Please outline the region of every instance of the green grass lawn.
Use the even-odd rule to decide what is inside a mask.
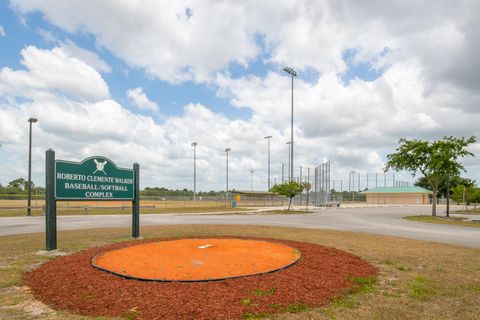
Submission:
[[[313,213],[313,211],[297,210],[270,210],[266,211],[262,211],[261,214],[273,214],[271,215],[280,214],[300,214]]]
[[[435,216],[405,216],[404,219],[412,221],[431,223],[444,224],[461,226],[474,227],[480,227],[480,222],[469,221],[464,218],[457,217],[453,217],[451,216],[450,218],[446,217],[439,216],[433,217]]]
[[[469,207],[468,211],[464,210],[460,210],[452,212],[455,214],[466,214],[479,215],[480,213],[480,207],[476,208],[478,209],[470,208]]]
[[[301,301],[278,316],[264,315],[271,319],[441,319],[449,320],[458,319],[477,320],[480,313],[480,249],[476,249],[422,241],[368,234],[327,230],[254,226],[183,225],[181,226],[160,226],[142,227],[141,232],[143,238],[235,235],[285,239],[315,243],[344,250],[359,256],[373,264],[380,270],[374,282],[360,283],[360,289],[344,296],[339,296],[328,305],[321,308],[312,308]],[[44,248],[44,233],[37,234],[0,237],[0,319],[10,320],[19,319],[107,319],[76,316],[62,311],[55,311],[35,300],[27,288],[22,286],[21,278],[24,273],[53,258],[35,253]],[[93,246],[129,240],[130,228],[111,228],[84,230],[64,231],[58,232],[58,247],[65,252],[72,252]],[[245,314],[245,318],[258,319],[261,315]],[[259,292],[255,294],[275,295],[273,291]]]
[[[168,207],[166,208],[141,208],[141,214],[155,214],[178,213],[196,213],[219,212],[241,212],[251,210],[246,208],[216,207]],[[87,210],[80,208],[66,210],[65,208],[57,208],[57,215],[100,215],[123,214],[131,214],[131,208],[127,207],[123,209],[119,208],[103,208],[90,207]],[[0,209],[0,217],[7,217],[26,216],[26,209]],[[32,210],[32,216],[41,216],[42,212],[41,208],[36,210]]]

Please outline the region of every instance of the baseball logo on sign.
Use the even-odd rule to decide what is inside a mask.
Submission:
[[[105,173],[103,174],[107,175],[105,171],[104,172],[104,168],[107,163],[107,161],[101,162],[100,162],[96,159],[92,160],[94,161],[96,165],[96,170],[92,173],[94,174],[99,171]]]

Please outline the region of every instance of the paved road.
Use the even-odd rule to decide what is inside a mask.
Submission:
[[[480,249],[480,228],[464,227],[414,222],[401,219],[407,215],[430,214],[430,206],[414,207],[355,208],[347,208],[339,209],[333,208],[317,210],[311,214],[279,215],[226,215],[210,214],[206,215],[178,214],[150,214],[141,216],[141,225],[210,224],[233,224],[279,226],[292,227],[319,228],[352,231],[395,236],[475,247]],[[59,230],[119,227],[131,226],[130,215],[110,215],[100,216],[59,216],[57,224]],[[44,217],[13,217],[11,218],[0,218],[0,236],[39,232],[43,232],[45,227]],[[440,209],[440,214],[443,214],[444,209]]]

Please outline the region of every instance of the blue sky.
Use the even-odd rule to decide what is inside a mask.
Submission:
[[[87,34],[69,34],[51,24],[43,18],[41,12],[33,12],[19,18],[7,3],[2,3],[0,18],[4,30],[8,30],[7,36],[0,39],[0,48],[2,55],[3,66],[8,66],[15,69],[22,69],[20,62],[20,52],[26,45],[32,45],[44,49],[50,49],[60,42],[71,41],[80,47],[94,52],[112,68],[112,72],[105,74],[104,78],[108,83],[112,96],[118,101],[126,101],[125,92],[131,87],[143,87],[149,94],[150,98],[162,107],[162,116],[179,115],[182,111],[181,107],[191,102],[206,104],[217,112],[221,112],[232,118],[246,118],[250,116],[248,110],[231,108],[227,100],[219,98],[215,95],[215,89],[207,85],[190,82],[175,85],[171,85],[148,75],[143,69],[133,68],[110,53],[108,49],[96,46],[94,36]],[[245,68],[234,64],[229,70],[234,74],[241,75],[250,72],[265,72],[266,68],[262,63],[255,63],[254,67]],[[55,39],[45,39],[41,32],[47,32]],[[161,117],[157,120],[161,122]]]
[[[157,79],[147,74],[144,70],[130,66],[114,55],[106,48],[97,46],[94,35],[81,33],[67,33],[45,20],[42,14],[37,11],[19,17],[9,5],[4,2],[1,9],[0,18],[4,30],[8,30],[8,34],[0,43],[3,65],[16,69],[22,69],[20,62],[20,52],[26,45],[32,45],[44,49],[50,49],[60,42],[71,41],[80,47],[94,52],[112,68],[112,72],[102,75],[109,86],[112,96],[118,101],[126,101],[125,92],[132,87],[141,87],[147,92],[150,99],[162,107],[162,116],[182,114],[181,106],[192,102],[207,105],[216,112],[220,112],[233,119],[237,118],[246,119],[252,115],[247,109],[232,108],[227,99],[216,96],[216,86],[191,81],[173,85]],[[252,74],[261,77],[266,75],[269,71],[281,73],[282,66],[274,63],[268,63],[268,52],[264,52],[246,65],[231,62],[224,70],[236,78]],[[368,62],[353,62],[356,50],[348,48],[342,56],[348,68],[341,76],[342,80],[346,85],[352,79],[357,78],[368,81],[372,81],[379,77],[383,72],[374,70]],[[308,83],[315,83],[319,76],[319,72],[312,68],[307,68],[297,76]],[[255,41],[259,47],[264,47],[263,37],[256,37]],[[47,33],[54,39],[46,39],[41,33]]]
[[[314,4],[307,2],[270,4],[200,3],[181,1],[171,4],[154,2],[120,4],[112,1],[85,3],[73,1],[67,3],[20,0],[0,3],[0,25],[4,33],[0,37],[0,112],[2,128],[0,132],[1,157],[21,165],[1,167],[0,184],[25,174],[25,116],[40,117],[36,130],[34,179],[41,182],[43,150],[52,146],[63,158],[74,157],[76,161],[95,152],[127,163],[145,163],[145,185],[188,186],[191,173],[190,141],[199,140],[201,178],[199,190],[221,189],[223,177],[217,173],[223,162],[223,148],[232,146],[232,178],[238,189],[249,189],[249,170],[255,170],[255,189],[262,189],[266,178],[264,136],[272,134],[273,176],[280,177],[281,162],[286,162],[285,141],[289,140],[289,113],[290,79],[281,69],[288,64],[299,72],[295,82],[295,133],[297,166],[312,167],[326,160],[332,160],[334,180],[346,180],[350,171],[375,173],[381,171],[386,154],[393,151],[399,137],[437,139],[444,135],[479,135],[470,114],[478,114],[476,95],[467,89],[478,85],[460,65],[477,59],[472,48],[459,41],[478,31],[478,22],[463,8],[453,8],[443,2],[431,14],[444,20],[443,24],[422,15],[423,2],[418,4],[419,11],[406,14],[401,1],[391,4],[396,10],[379,5],[374,11],[348,0],[342,9],[329,2]],[[479,181],[477,160],[471,158],[465,162],[471,176]],[[399,174],[405,180],[413,180],[409,175]],[[461,124],[449,121],[453,115]]]

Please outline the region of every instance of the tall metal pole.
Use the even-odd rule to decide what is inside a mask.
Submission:
[[[307,183],[310,183],[310,167],[308,167],[307,170]]]
[[[317,202],[318,188],[318,174],[319,168],[318,166],[314,168],[314,189],[315,197],[314,201],[316,207],[317,206]]]
[[[231,152],[231,148],[227,148],[225,149],[226,155],[226,197],[225,204],[227,207],[228,203],[229,192],[228,185],[228,154],[230,150]]]
[[[310,201],[310,192],[311,188],[310,181],[310,169],[311,168],[307,167],[307,174],[306,181],[308,186],[307,190],[306,205],[306,210],[308,210],[308,206]]]
[[[290,151],[291,149],[290,155],[291,159],[290,160],[290,180],[293,180],[294,156],[294,150],[293,127],[294,119],[293,115],[294,105],[294,77],[298,75],[297,74],[295,70],[290,67],[286,67],[282,69],[291,76],[291,138]]]
[[[266,139],[267,139],[268,147],[268,185],[268,189],[267,191],[271,190],[270,189],[271,182],[270,181],[270,138],[271,140],[272,136],[267,136],[263,138]]]
[[[328,203],[330,200],[330,182],[330,161],[327,161],[326,166],[326,171],[325,175],[326,181],[326,202]]]
[[[354,188],[355,190],[355,171],[351,171],[350,173],[351,177],[351,181],[352,189],[351,187],[352,192],[351,197],[352,195],[352,201],[354,201],[355,192]],[[349,187],[349,192],[350,190],[350,186]],[[348,184],[350,185],[350,183]]]
[[[36,123],[38,120],[35,118],[30,118],[28,119],[29,125],[29,151],[28,172],[28,188],[27,209],[27,216],[31,216],[31,188],[32,184],[31,179],[31,163],[32,143],[32,123]]]
[[[348,191],[351,192],[351,171],[349,174],[349,186]]]
[[[293,113],[294,93],[293,86],[294,84],[293,75],[292,73],[291,80],[291,143],[290,148],[291,146],[291,162],[290,160],[291,175],[290,180],[292,181],[294,178],[294,146],[293,129],[293,125],[294,121],[293,117]]]
[[[293,168],[291,166],[291,149],[289,145],[288,151],[289,149],[288,164],[288,175],[289,181],[292,181],[292,176],[293,176],[292,172]],[[290,145],[291,145],[291,141],[290,141],[285,144]]]
[[[191,142],[191,146],[193,146],[194,150],[194,201],[196,201],[196,150],[197,142],[193,142],[192,144]]]
[[[358,183],[357,181],[358,185],[358,191],[360,191],[360,176],[361,178],[360,173],[358,173]]]
[[[448,175],[447,178],[446,184],[447,188],[446,193],[447,191],[446,197],[447,195],[446,212],[446,216],[449,217],[450,217],[450,184],[450,178]]]
[[[253,191],[253,176],[254,170],[250,170],[251,178],[251,191]]]

